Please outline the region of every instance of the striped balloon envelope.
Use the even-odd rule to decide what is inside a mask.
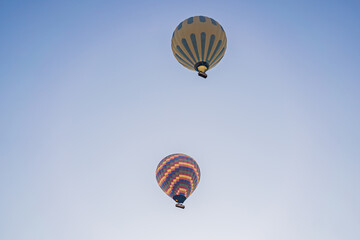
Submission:
[[[178,62],[187,68],[198,72],[199,76],[206,78],[207,76],[205,72],[218,64],[225,54],[227,43],[226,35],[222,26],[218,22],[211,18],[203,16],[194,16],[182,21],[176,28],[172,36],[171,45],[173,53]]]
[[[187,155],[178,153],[179,154],[173,154],[166,157],[158,164],[156,171],[156,178],[158,183],[160,187],[168,196],[172,198],[177,202],[176,206],[181,208],[185,208],[182,204],[193,192],[196,188],[200,180],[200,170],[198,165],[195,160],[188,156]]]

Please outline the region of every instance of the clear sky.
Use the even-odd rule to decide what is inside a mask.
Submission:
[[[76,240],[169,239],[320,240],[360,240],[360,1],[88,1],[0,1],[0,240]],[[181,66],[172,55],[170,42],[173,30],[183,19],[199,15],[212,17],[224,27],[228,40],[227,51],[222,61],[209,72],[206,80]],[[155,181],[155,168],[163,157],[178,152],[188,154],[198,162],[202,175],[198,188],[185,203],[185,211],[174,207],[174,201],[164,194]]]

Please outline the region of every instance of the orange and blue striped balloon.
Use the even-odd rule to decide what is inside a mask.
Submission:
[[[166,157],[158,164],[156,171],[156,178],[159,185],[164,192],[178,203],[180,204],[184,202],[193,192],[196,188],[200,180],[200,170],[198,165],[194,159],[187,155],[177,153],[179,154],[173,154]]]

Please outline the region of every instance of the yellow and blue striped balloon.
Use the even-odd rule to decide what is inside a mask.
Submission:
[[[221,25],[218,22],[211,18],[203,16],[194,16],[182,21],[176,28],[173,34],[171,43],[173,54],[180,64],[191,70],[198,71],[200,76],[207,78],[205,72],[218,64],[223,57],[226,50],[227,40],[225,32]]]

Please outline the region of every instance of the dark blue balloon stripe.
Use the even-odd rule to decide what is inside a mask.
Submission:
[[[177,45],[177,49],[186,60],[188,60],[188,62],[192,63],[193,66],[195,63],[193,63],[183,51],[180,47],[180,46]]]
[[[219,40],[217,45],[210,59],[209,60],[210,63],[219,49],[222,43],[222,40]]]
[[[199,55],[197,46],[196,37],[194,33],[193,32],[190,36],[194,50],[195,50],[195,53],[197,57],[197,62],[201,61],[199,59]]]
[[[212,49],[215,39],[215,35],[213,33],[210,38],[210,41],[208,50],[206,58],[206,62],[210,62],[209,61],[208,59]]]
[[[224,56],[220,57],[217,61],[212,64],[212,66],[214,66],[220,62],[223,57]]]
[[[222,26],[219,24],[223,32],[225,32]]]
[[[187,62],[179,56],[176,54],[175,53],[176,58],[182,62],[179,63],[183,63],[181,64],[186,65],[192,68],[193,66]]]
[[[206,45],[206,34],[207,33],[203,32],[201,34],[201,61],[204,61],[205,43]]]
[[[210,18],[212,24],[216,26],[217,24],[217,23],[214,19]]]
[[[189,47],[187,42],[185,38],[183,38],[182,41],[182,43],[185,48],[192,59],[193,59],[195,65],[196,61],[190,48]]]
[[[180,30],[182,27],[182,22],[178,25],[177,30]]]
[[[212,66],[215,61],[220,57],[225,50],[225,47],[224,47],[217,56],[210,64]]]
[[[187,20],[187,24],[192,24],[193,22],[193,17],[191,17]]]

